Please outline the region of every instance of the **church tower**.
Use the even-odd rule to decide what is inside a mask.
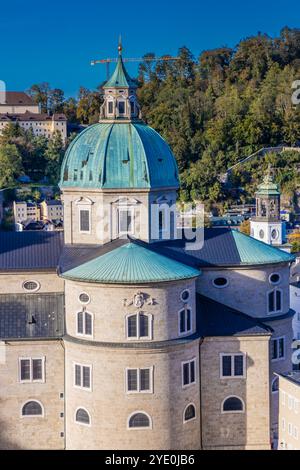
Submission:
[[[100,119],[98,123],[90,126],[78,135],[68,148],[62,164],[60,186],[63,195],[65,228],[65,244],[97,244],[101,245],[116,239],[129,236],[149,242],[175,237],[175,208],[179,179],[176,161],[167,143],[157,132],[142,121],[140,107],[136,96],[137,83],[129,77],[122,60],[122,47],[119,43],[119,55],[115,71],[104,85],[104,100],[100,110]]]
[[[283,226],[280,216],[280,192],[277,184],[274,183],[271,166],[269,165],[262,184],[260,184],[256,193],[256,216],[251,219],[251,236],[270,245],[282,245],[283,241]]]

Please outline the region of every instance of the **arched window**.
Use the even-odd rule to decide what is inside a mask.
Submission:
[[[133,428],[151,428],[152,426],[151,420],[150,416],[143,412],[136,412],[130,416],[128,422],[128,426],[130,429]]]
[[[76,411],[75,415],[75,419],[76,423],[88,425],[91,423],[90,416],[87,410],[83,408],[78,408]]]
[[[127,339],[151,339],[152,333],[152,316],[144,313],[139,313],[127,316]]]
[[[31,400],[33,401],[29,401],[23,405],[22,410],[22,416],[43,416],[43,408],[40,402]]]
[[[184,422],[186,422],[192,420],[196,418],[196,412],[194,404],[190,404],[185,408],[184,413]]]
[[[222,412],[225,413],[240,413],[244,412],[244,404],[241,398],[240,398],[236,396],[230,396],[225,399],[222,404]]]
[[[282,291],[279,289],[274,289],[274,290],[268,293],[268,312],[271,313],[276,313],[281,311],[282,309]]]
[[[181,335],[189,333],[192,331],[192,313],[191,308],[190,308],[186,306],[186,307],[179,311],[178,328],[179,335]]]
[[[272,393],[275,393],[279,391],[279,378],[277,377],[275,377],[272,382],[272,388],[271,386]]]
[[[78,312],[77,315],[77,334],[80,335],[92,336],[93,332],[93,321],[92,314],[84,310],[85,311]]]

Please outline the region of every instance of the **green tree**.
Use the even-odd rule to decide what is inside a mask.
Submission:
[[[21,175],[23,170],[22,165],[21,156],[16,145],[9,144],[5,144],[0,146],[0,188],[2,189],[11,185],[14,184],[16,178]]]

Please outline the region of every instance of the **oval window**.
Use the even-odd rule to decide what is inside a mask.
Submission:
[[[281,279],[279,274],[275,273],[274,273],[270,275],[269,279],[270,283],[274,284],[278,284],[280,282],[280,278]]]
[[[259,232],[259,236],[262,240],[264,237],[264,230],[261,229]]]
[[[86,293],[81,293],[79,296],[79,301],[83,304],[88,304],[90,301],[90,296]]]
[[[272,239],[276,240],[278,237],[278,230],[274,229],[271,231],[271,235]]]
[[[35,292],[40,288],[40,284],[36,281],[35,281],[29,280],[31,281],[25,281],[23,284],[23,289],[29,292]]]
[[[185,290],[181,293],[181,300],[185,302],[186,301],[189,299],[190,295],[189,289],[188,291],[187,289]]]
[[[215,287],[222,288],[227,286],[228,284],[228,280],[224,277],[218,277],[213,280],[213,284]]]

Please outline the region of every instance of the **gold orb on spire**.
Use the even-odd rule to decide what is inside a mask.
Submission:
[[[118,49],[120,56],[121,54],[123,49],[122,44],[121,34],[119,37]]]

